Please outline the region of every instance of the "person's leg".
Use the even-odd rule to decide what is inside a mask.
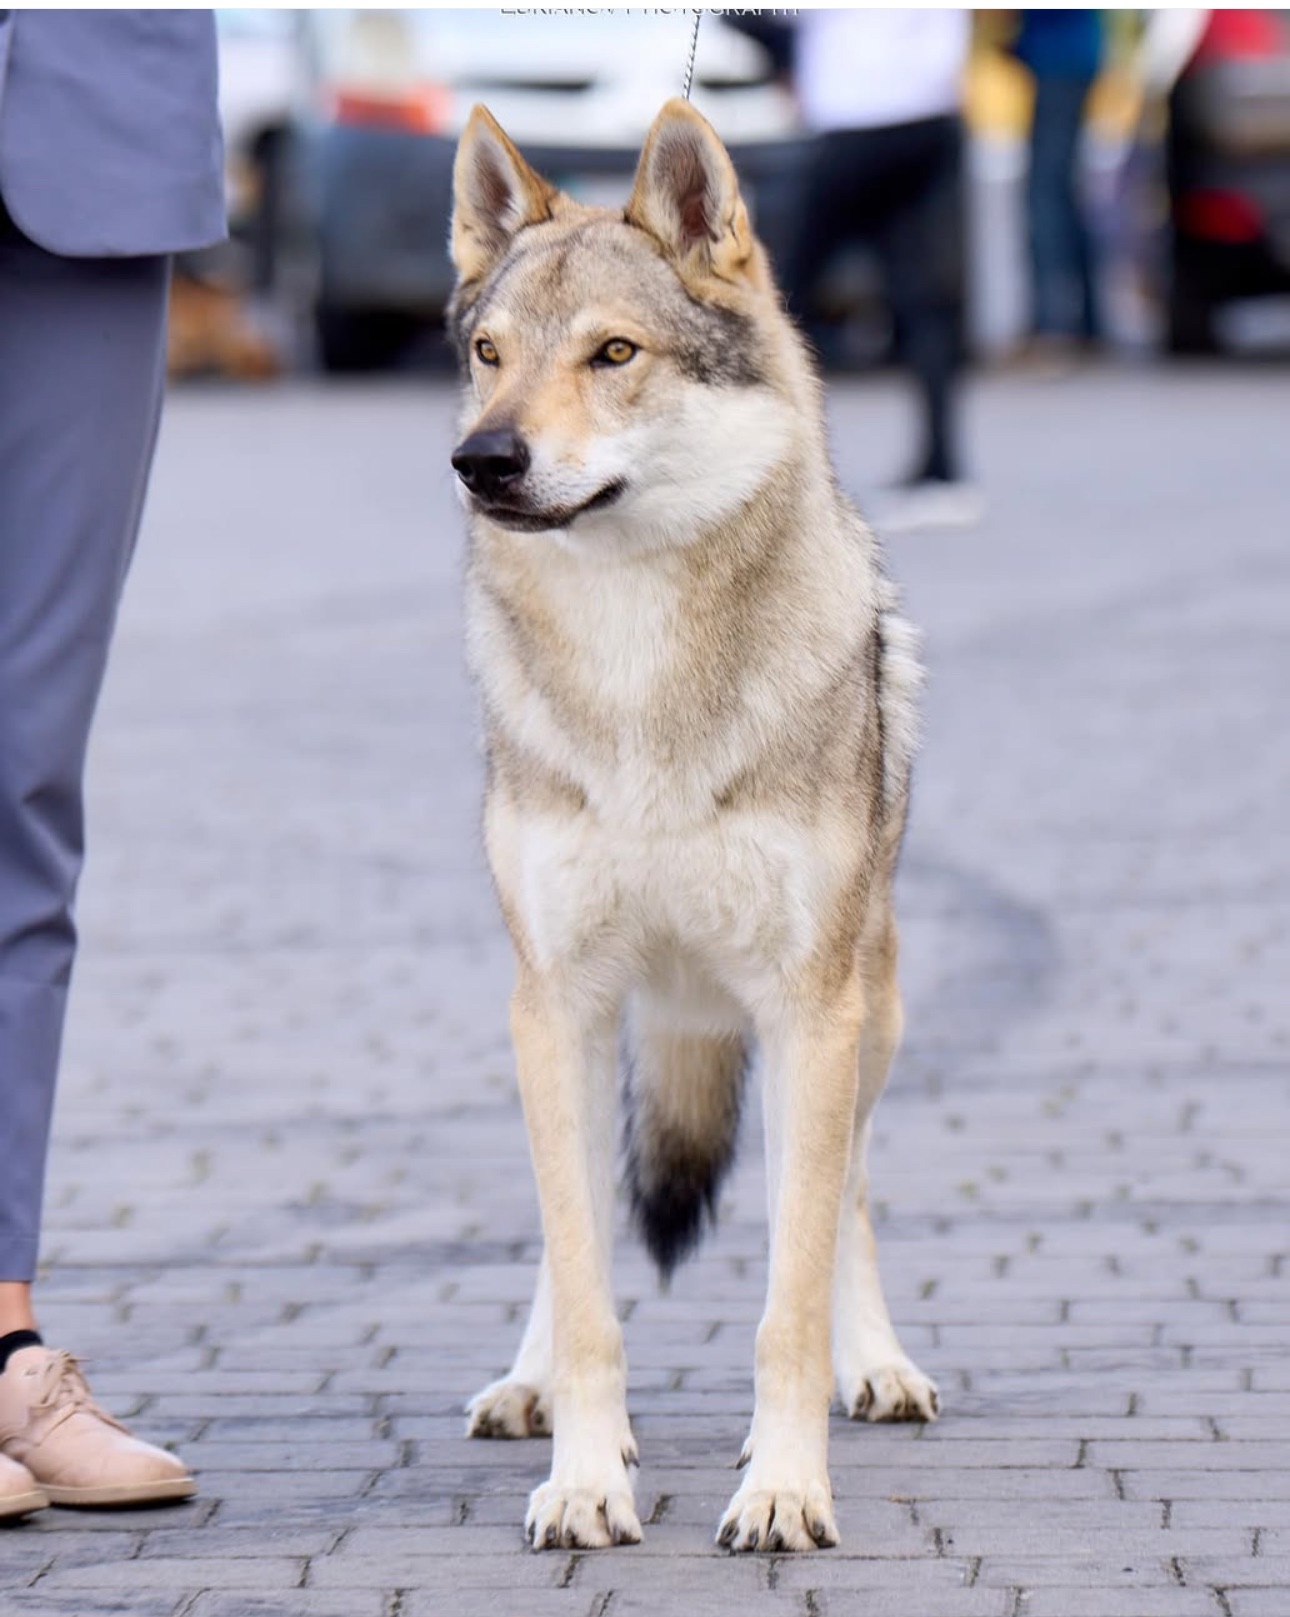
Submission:
[[[833,256],[848,242],[863,233],[869,221],[865,195],[869,184],[868,131],[839,130],[826,133],[816,139],[804,176],[795,225],[783,264],[774,267],[788,311],[808,337],[818,335],[813,296]]]
[[[900,353],[914,377],[919,401],[921,439],[909,482],[952,482],[963,476],[958,442],[957,393],[963,357],[963,248],[962,137],[958,118],[944,117],[892,129],[892,173],[899,178],[892,188],[881,238]]]
[[[1040,77],[1036,82],[1027,189],[1033,288],[1032,330],[1038,335],[1071,338],[1091,333],[1094,327],[1089,246],[1076,183],[1076,161],[1084,107],[1090,85],[1089,80]]]
[[[83,853],[82,777],[89,731],[104,672],[117,605],[139,523],[164,391],[168,259],[76,260],[57,258],[28,243],[0,213],[0,1283],[0,1453],[13,1489],[29,1476],[31,1500],[84,1507],[188,1498],[196,1486],[178,1458],[136,1439],[96,1405],[72,1354],[46,1347],[35,1330],[29,1290],[36,1264],[46,1156],[65,1004],[75,950],[73,904]]]
[[[62,260],[26,242],[0,211],[0,1334],[34,1326],[27,1288],[35,1273],[50,1115],[76,937],[72,909],[83,850],[81,783],[89,729],[104,670],[117,602],[137,530],[163,391],[167,260]]]
[[[1071,211],[1071,225],[1077,288],[1077,332],[1083,341],[1092,345],[1102,337],[1103,322],[1098,281],[1098,260],[1097,247],[1080,181],[1079,147],[1092,81],[1079,83],[1074,98],[1077,104],[1072,113],[1073,131],[1068,193]]]

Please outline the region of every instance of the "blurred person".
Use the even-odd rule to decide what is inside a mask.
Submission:
[[[1169,8],[1148,13],[1144,23],[1136,65],[1144,96],[1140,134],[1142,138],[1161,138],[1167,125],[1168,103],[1184,74],[1193,63],[1216,18],[1216,12],[1207,8]],[[1217,19],[1226,30],[1245,31],[1258,13],[1230,10]]]
[[[1206,9],[1169,8],[1141,16],[1139,36],[1126,64],[1140,97],[1137,119],[1124,140],[1112,188],[1115,249],[1125,267],[1125,279],[1143,331],[1153,328],[1160,310],[1170,305],[1171,224],[1169,198],[1170,168],[1177,168],[1172,112],[1177,84],[1192,64],[1213,13]]]
[[[804,183],[801,223],[780,275],[789,309],[808,332],[812,322],[812,292],[832,255],[857,238],[873,244],[881,256],[895,327],[897,351],[914,378],[918,397],[920,442],[903,482],[869,504],[880,530],[972,524],[982,512],[981,494],[964,479],[958,424],[958,395],[963,367],[963,171],[962,89],[972,30],[968,10],[820,10],[800,13],[793,36],[793,80],[803,122],[818,137]]]
[[[1090,90],[1102,67],[1105,27],[1100,11],[1083,9],[1022,9],[1011,51],[1031,74],[1034,88],[1026,195],[1032,298],[1031,332],[1022,357],[1046,365],[1065,366],[1083,346],[1094,344],[1100,335],[1091,236],[1079,195],[1077,167],[1079,141]]]
[[[177,1457],[135,1439],[95,1403],[75,1359],[42,1341],[32,1303],[52,1105],[76,935],[72,909],[83,853],[82,770],[121,588],[137,533],[162,403],[170,255],[217,241],[225,230],[214,23],[212,12],[0,10],[0,1515],[15,1516],[47,1504],[116,1505],[188,1497],[196,1485]]]

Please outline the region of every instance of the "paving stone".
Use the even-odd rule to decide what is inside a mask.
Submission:
[[[190,1597],[161,1592],[154,1595],[125,1592],[116,1595],[99,1591],[92,1596],[92,1604],[88,1604],[83,1592],[61,1596],[37,1590],[15,1591],[7,1596],[8,1608],[21,1617],[84,1617],[89,1610],[97,1617],[176,1617],[181,1610],[191,1609]],[[237,1617],[254,1617],[248,1610]]]
[[[1016,1609],[1018,1617],[1222,1617],[1222,1607],[1211,1590],[1167,1586],[1155,1588],[1118,1588],[1101,1585],[1023,1590]]]
[[[771,1560],[753,1555],[732,1556],[709,1543],[695,1546],[695,1552],[651,1559],[637,1557],[632,1549],[589,1554],[579,1559],[569,1586],[603,1593],[628,1589],[645,1590],[665,1602],[710,1602],[715,1606],[754,1601],[771,1587]]]
[[[1204,1499],[1208,1504],[1223,1499],[1238,1501],[1290,1501],[1290,1470],[1256,1469],[1253,1461],[1250,1470],[1214,1470],[1122,1472],[1124,1490],[1129,1498]]]
[[[1234,1617],[1285,1617],[1287,1591],[1285,1585],[1276,1587],[1232,1589],[1225,1597],[1227,1611]]]
[[[1075,1564],[1090,1553],[1090,1542],[1098,1546],[1096,1553],[1102,1561],[1136,1567],[1148,1562],[1161,1566],[1184,1554],[1214,1555],[1240,1557],[1250,1554],[1254,1535],[1252,1528],[1194,1528],[1178,1532],[1158,1526],[1154,1532],[1136,1532],[1122,1525],[1107,1525],[1092,1531],[1087,1527],[1006,1523],[993,1511],[991,1520],[981,1525],[964,1524],[956,1514],[953,1529],[934,1529],[937,1544],[949,1555],[996,1558],[1012,1563],[1012,1558],[1035,1559],[1067,1558]]]
[[[1180,1534],[1196,1530],[1223,1527],[1239,1528],[1249,1532],[1274,1527],[1286,1518],[1284,1501],[1275,1498],[1233,1499],[1215,1494],[1198,1498],[1173,1498],[1168,1503],[1168,1523],[1171,1529]]]
[[[1261,1553],[1257,1556],[1241,1556],[1207,1554],[1201,1546],[1190,1547],[1180,1558],[1186,1582],[1226,1588],[1253,1587],[1268,1587],[1290,1592],[1290,1556]]]
[[[441,1591],[414,1591],[403,1594],[398,1610],[400,1617],[445,1617],[450,1609],[454,1617],[600,1617],[606,1609],[604,1595],[588,1596],[587,1592],[570,1589],[559,1590],[524,1589],[523,1593],[503,1590],[489,1590],[485,1592],[460,1591],[449,1608]],[[621,1597],[616,1594],[613,1601],[616,1609],[630,1611],[634,1603],[632,1595]],[[786,1607],[797,1617],[802,1617],[798,1607]],[[767,1598],[761,1595],[759,1604]]]
[[[657,1617],[658,1611],[667,1609],[652,1593],[636,1589],[613,1592],[610,1604],[603,1603],[603,1595],[592,1608],[592,1617],[600,1617],[600,1613],[622,1614],[626,1617]],[[765,1613],[767,1617],[811,1617],[805,1595],[763,1591],[755,1597],[755,1605],[749,1604],[739,1608]],[[664,1591],[664,1600],[676,1601],[677,1609],[697,1613],[709,1609],[715,1614],[732,1609],[718,1594],[694,1603],[687,1590]],[[517,1610],[514,1617],[527,1617],[527,1612]],[[734,1597],[742,1601],[748,1597],[740,1594]],[[964,1617],[975,1617],[971,1612]]]
[[[393,1592],[345,1590],[343,1594],[310,1590],[295,1590],[262,1597],[240,1591],[234,1594],[210,1591],[199,1594],[193,1602],[184,1608],[185,1617],[191,1612],[191,1617],[387,1617],[392,1607]]]
[[[224,1523],[207,1522],[199,1529],[201,1547],[206,1557],[253,1558],[263,1556],[307,1559],[331,1553],[346,1530],[341,1527],[300,1527],[263,1524],[253,1527],[231,1527]],[[140,1559],[180,1559],[192,1548],[192,1528],[158,1528],[142,1533],[138,1554]],[[56,1548],[61,1562],[65,1557],[64,1535],[60,1533],[50,1544],[51,1550]],[[95,1543],[96,1554],[103,1555],[102,1539]]]
[[[309,1586],[320,1589],[365,1589],[378,1585],[437,1589],[448,1595],[459,1589],[497,1590],[546,1589],[564,1586],[570,1575],[571,1557],[567,1551],[533,1552],[512,1539],[511,1555],[491,1554],[481,1560],[464,1553],[409,1553],[400,1558],[332,1555],[310,1563]]]
[[[1067,1548],[1064,1553],[1020,1557],[1006,1556],[986,1556],[975,1573],[977,1582],[991,1586],[1035,1590],[1052,1587],[1063,1588],[1072,1585],[1101,1589],[1157,1589],[1178,1583],[1178,1576],[1167,1560],[1167,1550],[1150,1548],[1140,1555],[1112,1545],[1090,1547],[1087,1543],[1082,1551]]]
[[[775,1585],[776,1589],[861,1590],[905,1591],[908,1599],[920,1601],[924,1593],[940,1589],[967,1589],[971,1583],[972,1569],[966,1558],[945,1558],[928,1549],[921,1557],[904,1559],[872,1558],[833,1553],[821,1556],[785,1557],[776,1567]]]
[[[304,1558],[259,1556],[240,1559],[230,1556],[208,1559],[192,1555],[64,1567],[56,1563],[40,1581],[40,1593],[62,1594],[72,1589],[90,1591],[82,1597],[87,1606],[99,1591],[116,1596],[122,1592],[169,1590],[196,1592],[216,1584],[227,1590],[288,1590],[301,1587],[308,1563]]]

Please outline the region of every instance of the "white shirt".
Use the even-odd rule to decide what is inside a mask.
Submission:
[[[962,80],[970,44],[971,24],[969,11],[916,9],[803,10],[798,16],[797,91],[804,123],[811,131],[896,125],[956,113],[961,107]]]
[[[1167,8],[1150,12],[1140,48],[1139,68],[1147,93],[1163,97],[1171,91],[1199,44],[1212,14],[1209,9]]]

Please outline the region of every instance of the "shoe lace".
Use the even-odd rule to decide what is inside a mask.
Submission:
[[[35,1373],[38,1379],[33,1409],[42,1413],[57,1413],[59,1424],[79,1411],[84,1411],[123,1431],[124,1427],[99,1407],[92,1396],[81,1367],[86,1362],[63,1350],[55,1350],[50,1353],[45,1362]]]

